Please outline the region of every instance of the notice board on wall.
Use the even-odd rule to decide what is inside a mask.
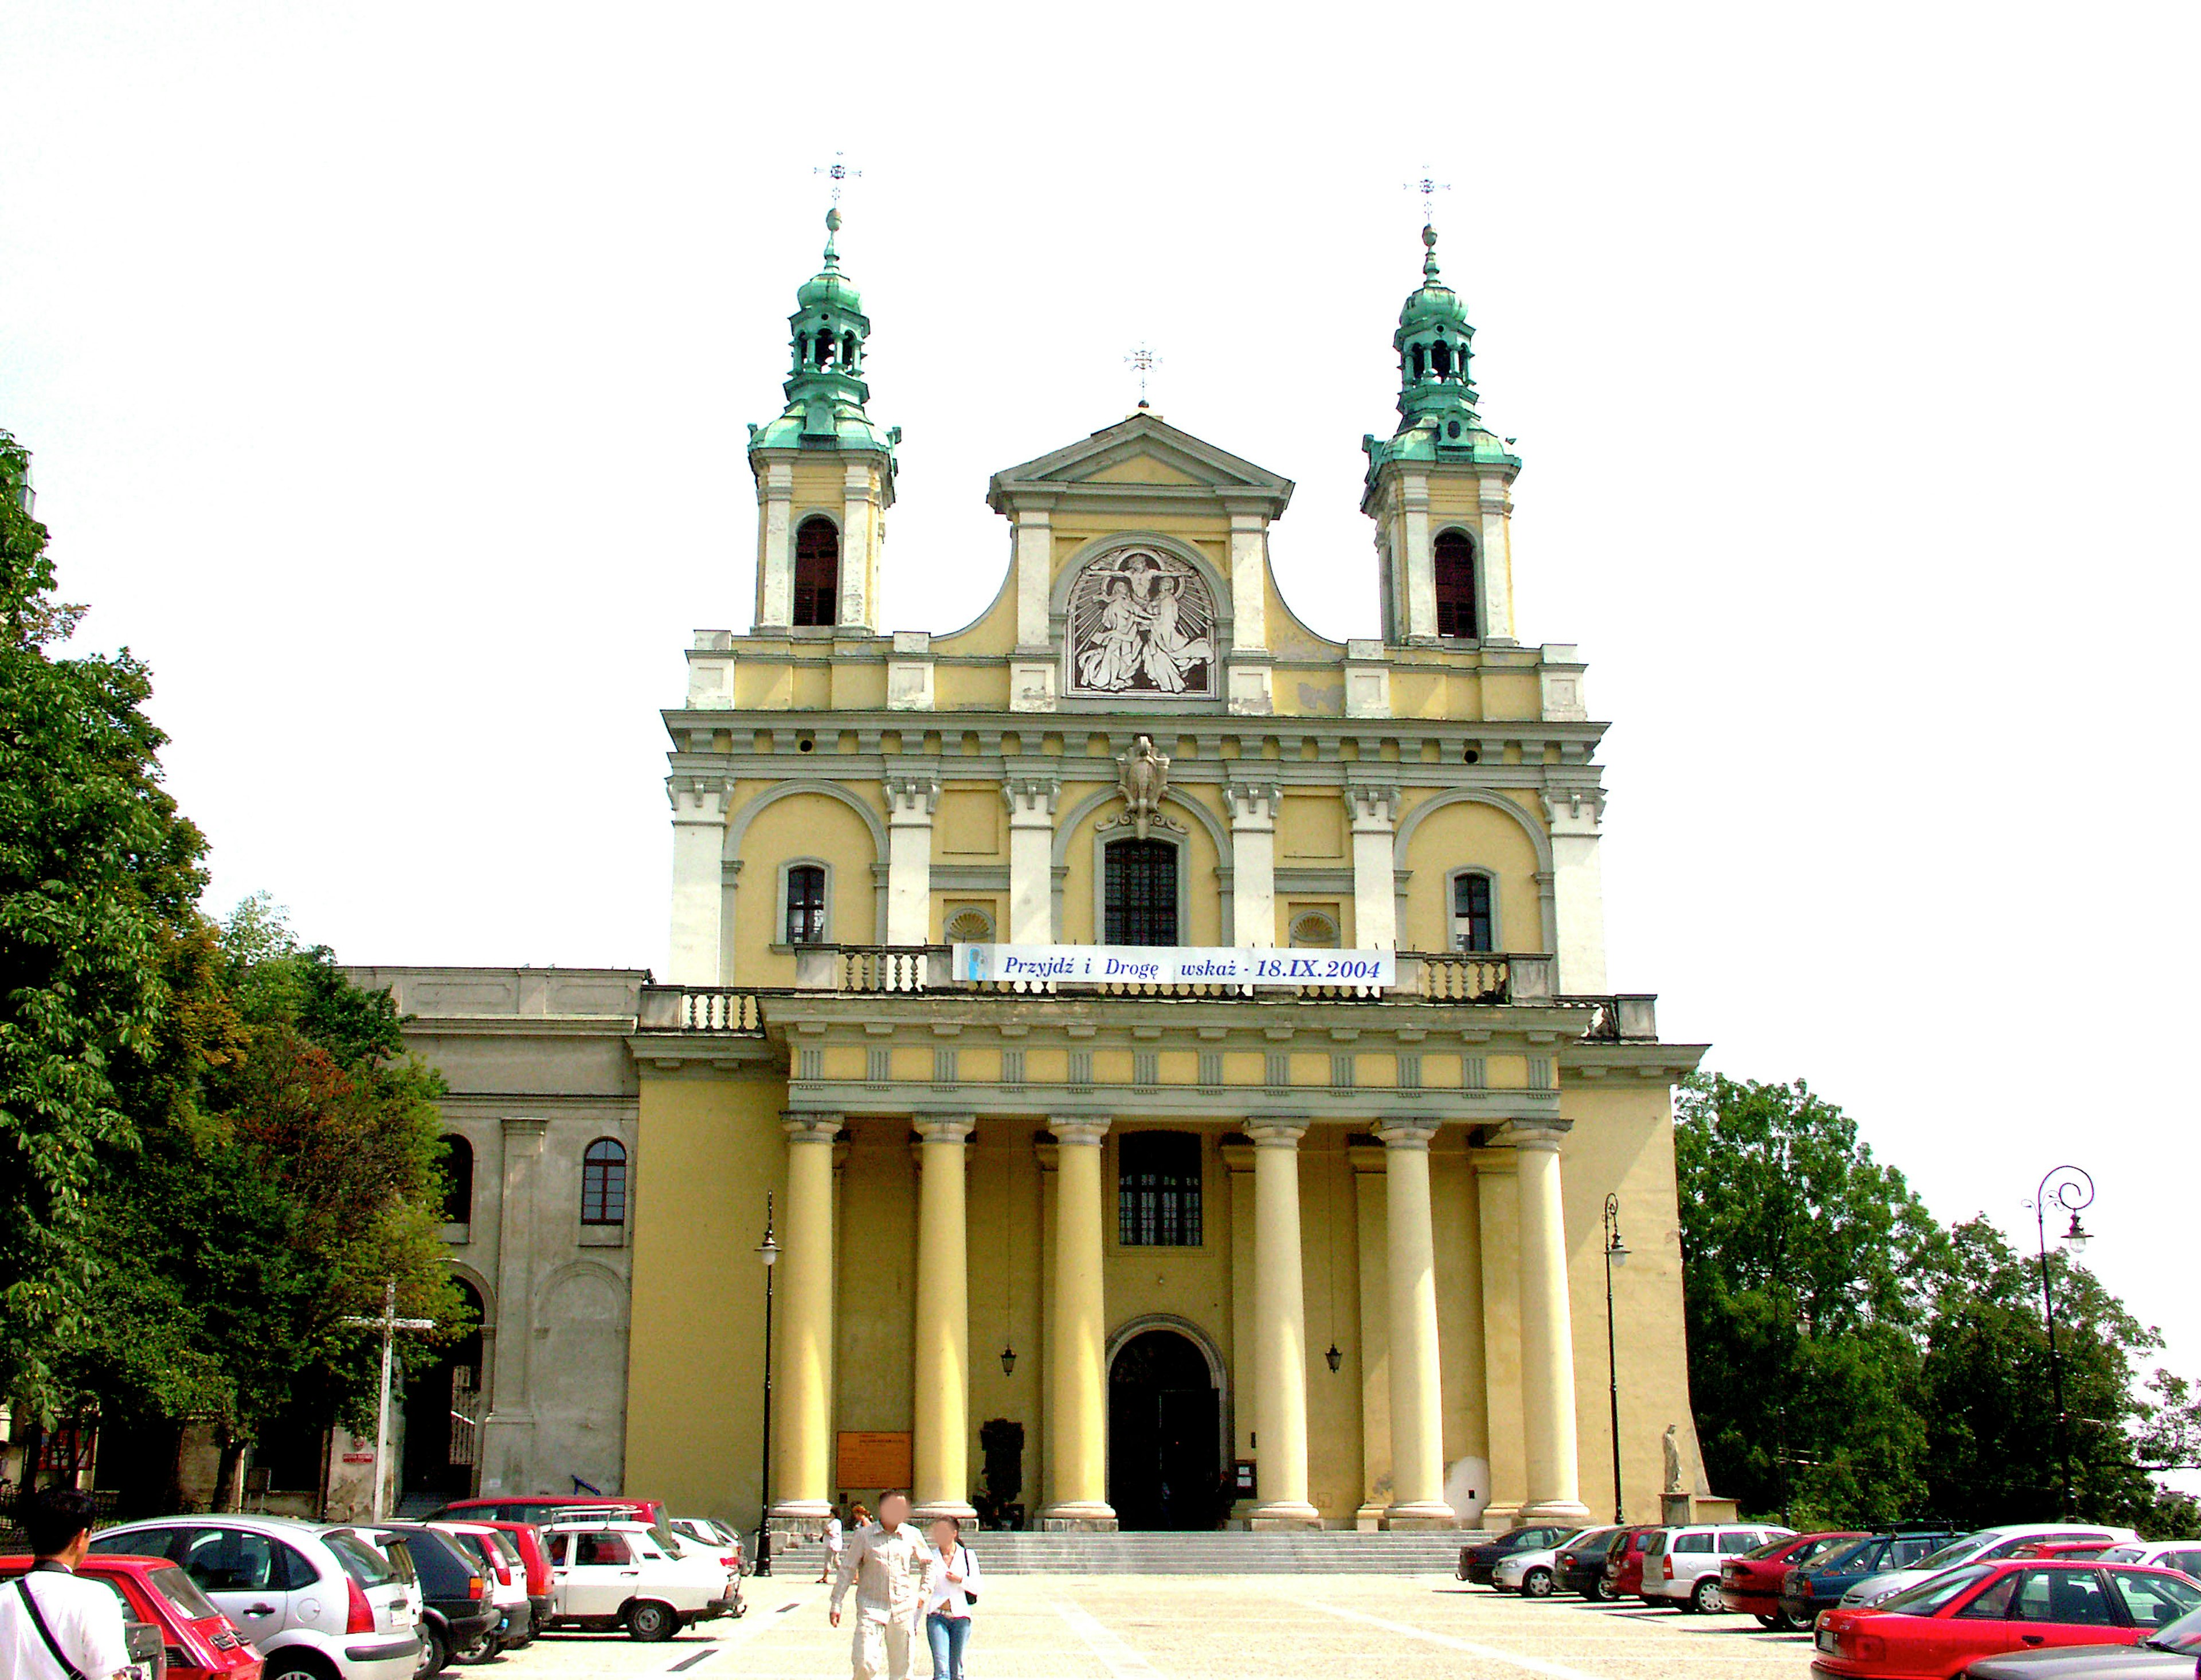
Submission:
[[[913,1436],[912,1432],[842,1431],[836,1436],[836,1484],[839,1489],[868,1490],[908,1488],[913,1477]]]

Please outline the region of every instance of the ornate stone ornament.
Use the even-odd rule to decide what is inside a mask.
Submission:
[[[1106,552],[1085,565],[1071,590],[1068,602],[1067,690],[1073,694],[1207,697],[1216,693],[1217,634],[1215,608],[1208,585],[1196,568],[1176,556],[1149,548],[1133,546]]]
[[[1166,795],[1171,757],[1156,750],[1150,736],[1143,734],[1136,737],[1130,748],[1116,760],[1119,767],[1119,786],[1126,808],[1114,818],[1099,825],[1101,830],[1127,826],[1133,828],[1136,837],[1143,841],[1155,827],[1183,834],[1184,827],[1161,814],[1161,803]]]

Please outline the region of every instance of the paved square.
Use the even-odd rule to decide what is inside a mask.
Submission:
[[[1811,1655],[1806,1635],[1766,1635],[1748,1617],[1687,1615],[1635,1606],[1592,1606],[1568,1598],[1526,1602],[1438,1577],[1325,1575],[1224,1577],[1052,1575],[989,1577],[966,1662],[971,1680],[1344,1680],[1379,1664],[1384,1680],[1805,1680]],[[848,1624],[836,1631],[825,1622],[827,1589],[789,1577],[747,1583],[751,1612],[739,1622],[710,1624],[666,1644],[640,1645],[620,1636],[552,1635],[492,1665],[499,1680],[559,1680],[676,1672],[701,1680],[841,1680],[848,1674]],[[915,1659],[913,1680],[924,1680],[930,1662]]]

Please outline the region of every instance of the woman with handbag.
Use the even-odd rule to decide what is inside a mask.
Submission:
[[[960,1522],[953,1517],[941,1517],[930,1524],[931,1550],[927,1573],[926,1630],[931,1655],[933,1680],[963,1680],[963,1659],[981,1580],[977,1560],[960,1542]]]

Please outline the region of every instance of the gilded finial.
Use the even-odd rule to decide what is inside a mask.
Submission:
[[[1437,236],[1433,226],[1425,224],[1421,238],[1427,250],[1423,265],[1425,278],[1431,282],[1436,281],[1439,274],[1439,266],[1435,254]]]

